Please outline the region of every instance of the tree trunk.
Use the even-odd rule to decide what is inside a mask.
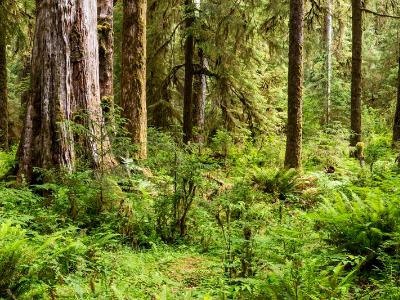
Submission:
[[[351,96],[351,129],[350,146],[356,146],[357,143],[361,141],[361,84],[362,79],[361,75],[362,57],[362,0],[352,0],[352,73]]]
[[[196,143],[200,143],[204,142],[205,111],[207,88],[207,78],[204,73],[200,72],[195,75],[194,79],[193,88],[194,92],[193,97],[193,124],[195,131],[193,135],[193,139]],[[203,70],[207,68],[207,60],[204,56],[203,50],[199,44],[197,50],[198,56],[199,68]],[[194,17],[199,18],[199,13],[201,10],[201,0],[195,0],[196,13]],[[199,43],[200,41],[196,41]]]
[[[74,99],[73,110],[77,122],[83,124],[86,131],[83,135],[77,137],[78,144],[83,146],[82,150],[83,159],[88,162],[90,167],[97,169],[109,168],[113,166],[115,162],[112,156],[110,144],[105,127],[101,106],[99,80],[99,61],[97,27],[97,0],[76,0],[76,12],[74,22],[70,36],[71,52],[73,99]]]
[[[71,110],[73,98],[71,87],[72,75],[70,64],[70,48],[68,43],[71,25],[73,5],[68,4],[67,0],[60,1],[50,0],[38,4],[32,58],[32,65],[31,78],[32,94],[27,103],[24,127],[20,145],[19,158],[19,170],[18,179],[30,182],[32,178],[33,167],[43,168],[60,167],[73,171],[75,154],[72,131],[66,122],[73,120]]]
[[[4,25],[0,25],[0,113],[0,149],[8,150],[8,106],[7,85],[7,70],[6,47],[6,30]],[[2,3],[2,0],[0,0],[0,7]]]
[[[346,31],[346,27],[345,16],[340,12],[344,10],[343,9],[339,1],[335,3],[336,5],[337,10],[338,30],[336,41],[335,51],[336,53],[337,58],[339,61],[342,57],[343,48],[343,44],[345,37]]]
[[[114,112],[113,89],[113,54],[114,50],[113,29],[113,0],[98,0],[97,4],[98,22],[99,55],[99,69],[100,91],[100,95],[103,107],[103,111],[106,116]],[[108,119],[113,116],[108,116]]]
[[[325,32],[326,36],[325,40],[326,46],[326,89],[325,110],[325,125],[328,125],[330,123],[331,115],[331,95],[332,73],[332,45],[333,35],[332,12],[332,0],[327,0],[327,10],[325,18],[325,27],[326,25]]]
[[[90,165],[95,168],[110,166],[114,163],[109,150],[110,146],[106,136],[102,134],[103,122],[100,102],[98,68],[98,53],[96,5],[96,0],[44,0],[37,5],[37,13],[34,43],[32,54],[31,87],[31,96],[27,102],[25,122],[19,150],[19,165],[18,180],[30,182],[35,179],[32,175],[34,168],[59,168],[70,172],[74,170],[77,145],[77,141],[81,142],[84,158],[88,160]],[[82,123],[84,129],[75,140],[70,124],[75,118]]]
[[[399,142],[400,142],[400,42],[399,44],[399,48],[398,69],[397,88],[397,102],[395,114],[393,129],[393,146],[397,145],[395,144]]]
[[[193,87],[194,91],[193,100],[193,124],[195,131],[193,135],[193,140],[197,143],[204,142],[205,110],[206,101],[207,85],[207,79],[205,74],[197,74],[194,78],[194,82]],[[203,51],[200,47],[198,50],[199,67],[203,69],[207,67],[207,62],[204,56]]]
[[[289,42],[289,55],[288,78],[288,112],[287,135],[285,162],[285,168],[301,168],[302,144],[302,111],[303,101],[302,97],[303,89],[303,44],[304,40],[303,31],[303,27],[304,5],[303,0],[290,0]]]
[[[194,9],[192,0],[185,0],[185,8],[186,18],[185,23],[186,35],[185,48],[185,74],[184,89],[183,130],[183,139],[184,143],[187,143],[193,139],[193,120],[192,116],[193,112],[193,85],[194,69],[193,65],[194,47],[194,37],[190,31],[192,26],[194,22]]]
[[[122,71],[121,86],[122,84],[121,104],[123,111],[123,115],[127,120],[127,127],[133,142],[138,145],[138,158],[143,159],[147,158],[147,118],[146,95],[146,24],[147,0],[124,0],[123,5],[123,14]]]

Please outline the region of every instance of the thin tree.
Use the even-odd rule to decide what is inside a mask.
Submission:
[[[207,90],[207,78],[205,74],[201,71],[194,76],[193,91],[193,126],[195,130],[193,134],[193,140],[198,143],[202,142],[204,141],[205,113],[206,100]],[[199,66],[202,70],[207,68],[207,61],[201,48],[199,48],[197,52],[198,52],[198,56]]]
[[[327,0],[327,5],[325,19],[325,31],[326,61],[325,60],[326,67],[326,88],[325,111],[325,125],[329,125],[331,118],[331,97],[332,75],[332,52],[333,30],[332,13],[333,7],[332,0]]]
[[[362,0],[352,0],[352,71],[351,94],[351,129],[350,146],[356,146],[361,140],[362,129],[361,126],[361,108],[362,76],[361,72],[362,62],[362,38],[363,34],[362,29]]]
[[[288,111],[287,134],[285,161],[285,168],[301,168],[302,148],[302,119],[303,97],[303,80],[304,76],[303,65],[303,45],[304,39],[303,32],[304,4],[303,0],[290,0],[289,40],[289,55],[288,78]]]
[[[0,149],[8,150],[8,106],[7,83],[7,69],[6,46],[6,28],[5,24],[2,24],[2,20],[0,20]],[[0,8],[4,4],[4,0],[0,0]]]
[[[198,143],[203,142],[204,140],[205,112],[207,89],[207,78],[203,71],[207,68],[207,60],[204,56],[204,52],[200,44],[202,41],[197,39],[197,56],[200,72],[197,72],[194,77],[193,90],[193,115],[192,120],[195,131],[193,134],[193,140]],[[201,0],[195,0],[195,5],[197,13],[195,14],[196,18],[199,18],[199,13],[201,9]]]
[[[70,172],[74,170],[77,147],[77,143],[82,150],[83,157],[91,167],[96,168],[110,167],[115,163],[109,151],[110,146],[106,137],[102,135],[102,113],[100,103],[98,68],[99,64],[98,55],[96,0],[49,0],[37,3],[37,14],[32,55],[31,86],[31,96],[28,100],[23,132],[18,153],[19,163],[18,180],[30,182],[35,179],[33,172],[34,168],[60,168]],[[80,134],[75,136],[70,123],[74,121],[79,122],[85,130]]]
[[[399,40],[398,51],[398,69],[397,88],[397,102],[394,120],[393,131],[393,146],[397,145],[396,144],[396,143],[400,142],[400,42]]]
[[[127,127],[133,141],[138,147],[138,158],[143,159],[147,158],[147,117],[146,94],[146,26],[147,0],[123,0],[123,20],[122,53],[121,104],[123,111],[123,115],[127,121]]]
[[[183,117],[183,140],[185,144],[192,140],[193,136],[193,86],[194,68],[193,64],[194,56],[194,39],[193,35],[191,31],[195,18],[194,13],[194,6],[192,0],[185,0],[184,4],[185,14],[185,27],[186,31],[185,50],[185,67],[184,90]]]

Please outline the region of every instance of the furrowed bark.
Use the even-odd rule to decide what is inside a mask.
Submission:
[[[6,47],[6,30],[4,25],[0,25],[0,149],[8,150],[8,128],[9,124],[8,119],[8,105],[7,84],[7,70]],[[0,0],[0,7],[1,5],[3,0]]]
[[[73,83],[73,96],[74,101],[73,106],[76,121],[84,126],[85,131],[83,135],[77,136],[76,138],[81,147],[83,158],[93,169],[110,169],[115,163],[111,153],[111,149],[104,122],[101,106],[99,80],[99,61],[97,29],[97,13],[96,0],[76,0],[76,7],[75,20],[72,29],[70,39],[72,51],[71,56]]]
[[[112,167],[114,161],[110,153],[110,147],[106,134],[103,134],[103,120],[100,101],[98,66],[99,66],[98,56],[96,0],[42,0],[37,7],[37,17],[32,55],[31,86],[31,95],[27,102],[25,122],[20,147],[18,152],[19,162],[18,181],[33,182],[33,168],[41,168],[46,169],[57,168],[72,172],[75,166],[76,149],[80,147],[84,158],[92,168]],[[71,124],[75,120],[83,126],[83,131],[74,136]]]
[[[362,62],[362,0],[352,0],[352,72],[351,95],[351,129],[350,146],[356,146],[357,143],[361,141],[361,92],[362,76],[361,72]]]
[[[123,5],[123,26],[122,57],[122,75],[121,82],[122,87],[121,104],[123,111],[123,115],[127,121],[127,128],[131,136],[132,140],[138,147],[138,158],[143,159],[147,158],[147,117],[146,94],[146,26],[147,0],[124,0]]]
[[[291,0],[290,3],[289,40],[289,57],[288,80],[288,112],[287,135],[285,162],[285,168],[301,168],[302,146],[302,133],[303,83],[303,44],[304,40],[303,31],[303,27],[304,5],[303,0]]]
[[[19,150],[19,166],[18,177],[19,181],[31,182],[33,168],[45,168],[60,167],[69,171],[73,171],[75,155],[72,132],[68,124],[72,119],[72,112],[71,107],[73,95],[71,90],[72,78],[70,55],[70,48],[68,43],[70,30],[72,26],[73,12],[74,5],[70,4],[68,0],[47,0],[41,2],[37,8],[37,12],[34,44],[32,54],[31,85],[31,96],[27,101],[25,122]]]

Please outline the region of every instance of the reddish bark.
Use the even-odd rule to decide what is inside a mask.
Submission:
[[[32,174],[34,168],[60,168],[69,172],[74,171],[77,143],[82,150],[83,156],[93,168],[99,168],[104,166],[111,167],[114,162],[110,153],[108,140],[106,136],[102,134],[103,121],[100,103],[98,68],[98,56],[96,0],[45,0],[38,3],[34,43],[32,54],[31,87],[31,95],[27,102],[25,122],[19,150],[19,165],[18,180],[30,182],[34,179]],[[75,137],[71,126],[74,117],[83,125],[84,131]]]

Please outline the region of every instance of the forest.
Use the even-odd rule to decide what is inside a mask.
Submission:
[[[400,299],[400,0],[0,0],[0,299],[149,299],[153,300],[216,299]]]

